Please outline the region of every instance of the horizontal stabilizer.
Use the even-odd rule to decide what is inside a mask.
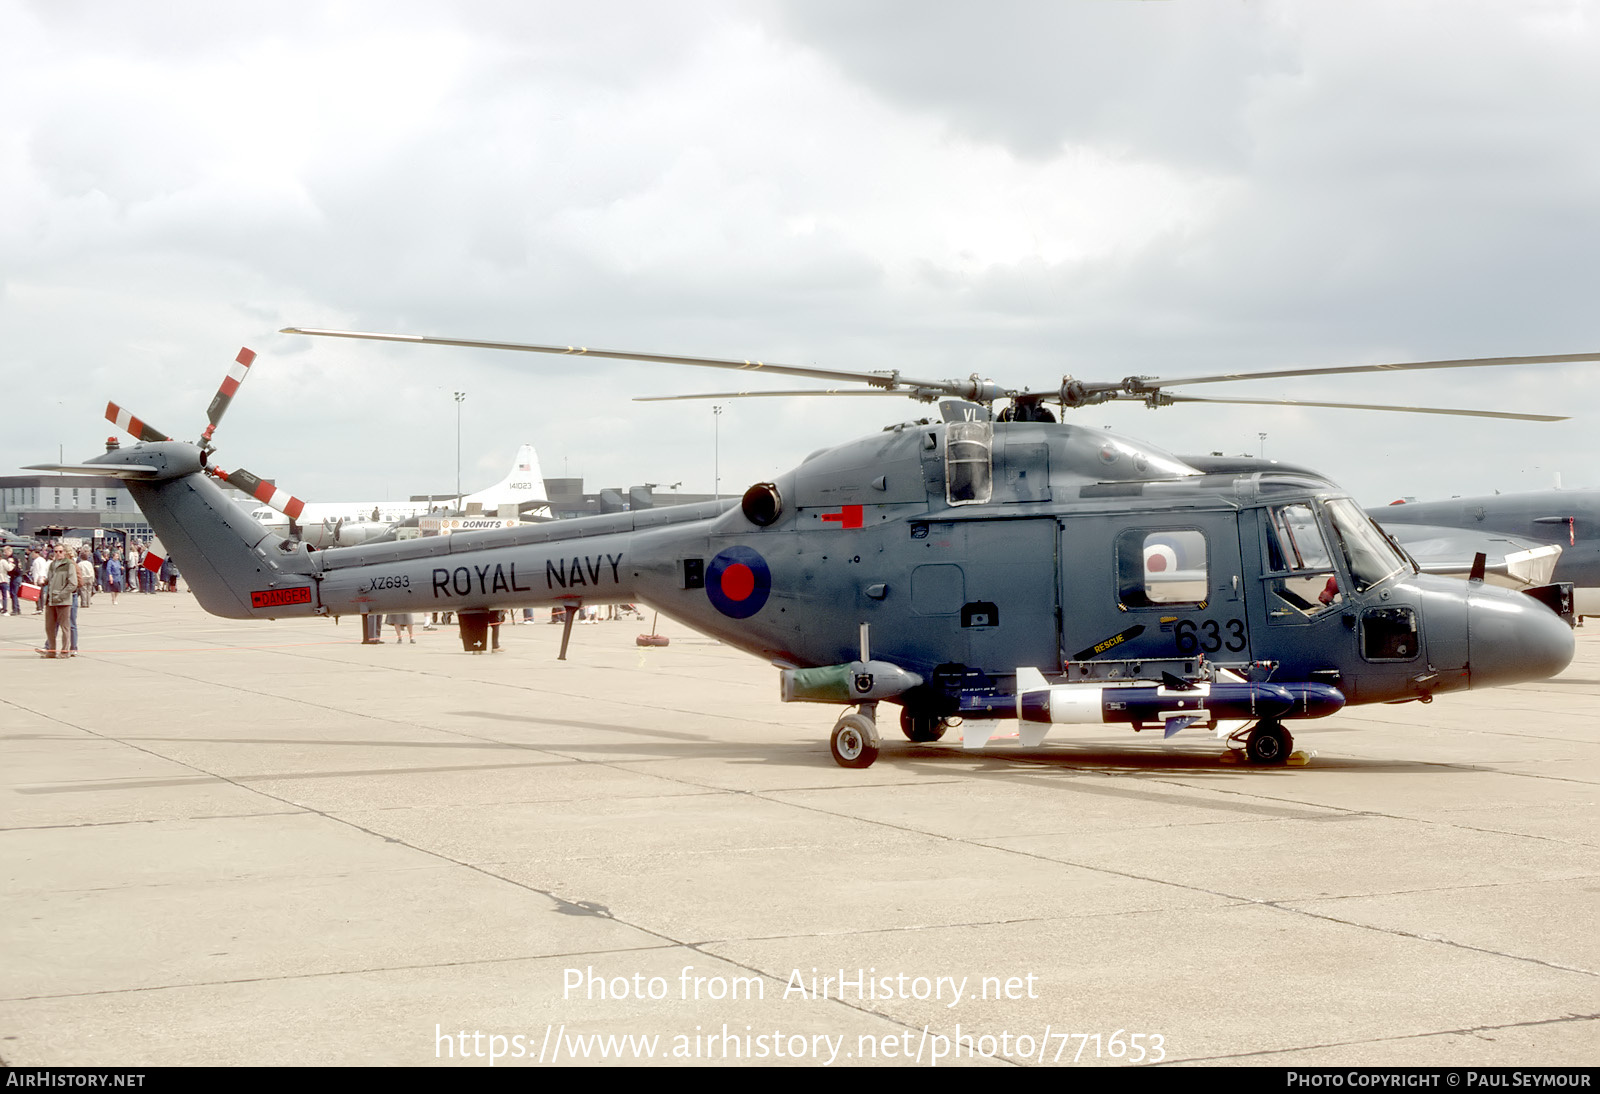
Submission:
[[[146,465],[94,464],[44,464],[24,466],[23,470],[44,471],[120,478],[125,479],[149,479],[155,477],[159,472],[153,467]]]

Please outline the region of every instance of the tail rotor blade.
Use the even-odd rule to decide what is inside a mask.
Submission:
[[[298,521],[306,503],[246,470],[239,469],[227,474],[213,468],[212,473],[218,478],[249,494],[264,504],[286,515],[293,521]]]
[[[209,424],[202,434],[200,446],[209,451],[212,434],[228,408],[236,392],[248,374],[249,369],[256,357],[255,351],[242,347],[207,410]]]
[[[106,419],[121,429],[143,442],[155,442],[171,440],[171,438],[150,426],[123,408],[114,403],[108,402],[106,412]]]

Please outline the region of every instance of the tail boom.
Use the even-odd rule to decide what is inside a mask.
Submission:
[[[108,454],[120,463],[144,463],[160,470],[150,479],[128,478],[127,488],[202,607],[212,614],[232,618],[266,618],[312,614],[316,600],[311,560],[304,552],[281,552],[282,541],[259,525],[204,473],[199,448],[179,442],[160,442]]]
[[[85,470],[98,464],[127,480],[130,492],[205,610],[229,618],[268,618],[376,612],[459,611],[585,602],[630,602],[648,599],[642,587],[682,587],[674,577],[678,555],[704,555],[709,525],[735,503],[729,500],[486,531],[311,551],[265,529],[204,472],[204,456],[195,445],[171,441],[138,445],[86,461]]]

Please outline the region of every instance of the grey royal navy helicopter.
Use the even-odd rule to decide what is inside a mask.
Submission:
[[[1224,459],[1183,458],[1103,430],[1059,423],[1045,404],[1243,402],[1170,393],[1166,387],[1266,376],[1600,360],[1600,354],[1436,362],[1094,384],[1069,377],[1047,394],[1008,390],[986,379],[936,380],[715,359],[291,328],[291,332],[769,371],[865,385],[866,392],[942,401],[943,420],[915,420],[813,454],[792,471],[727,500],[317,552],[267,532],[211,480],[221,477],[282,508],[297,502],[248,472],[212,468],[211,434],[244,372],[236,368],[210,408],[211,423],[197,445],[172,440],[112,404],[107,415],[141,440],[77,465],[85,472],[121,477],[207,611],[234,619],[448,610],[470,619],[497,608],[559,604],[570,618],[583,602],[639,602],[779,667],[783,699],[851,706],[830,733],[831,755],[843,767],[868,767],[879,754],[878,705],[898,704],[902,731],[912,742],[933,742],[959,722],[965,747],[982,747],[1002,720],[1018,719],[1022,744],[1036,746],[1052,726],[1118,724],[1170,736],[1189,728],[1214,730],[1258,764],[1286,763],[1293,745],[1287,722],[1329,716],[1348,704],[1428,701],[1436,693],[1540,679],[1563,670],[1575,651],[1571,627],[1539,601],[1509,589],[1423,574],[1335,483],[1307,469],[1241,468]],[[1546,416],[1407,408],[1423,412],[1552,419]]]

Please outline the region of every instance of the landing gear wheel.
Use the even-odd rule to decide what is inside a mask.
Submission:
[[[1281,725],[1273,722],[1262,722],[1251,731],[1246,740],[1246,753],[1251,764],[1265,766],[1280,766],[1286,764],[1292,751],[1293,743],[1292,735]]]
[[[837,765],[848,768],[866,768],[876,760],[878,753],[873,722],[859,714],[847,714],[840,718],[833,729],[830,739],[830,750]]]
[[[909,708],[901,708],[900,725],[903,733],[910,741],[918,743],[931,743],[940,740],[944,735],[948,727],[944,719],[936,715],[923,712],[914,712]]]

